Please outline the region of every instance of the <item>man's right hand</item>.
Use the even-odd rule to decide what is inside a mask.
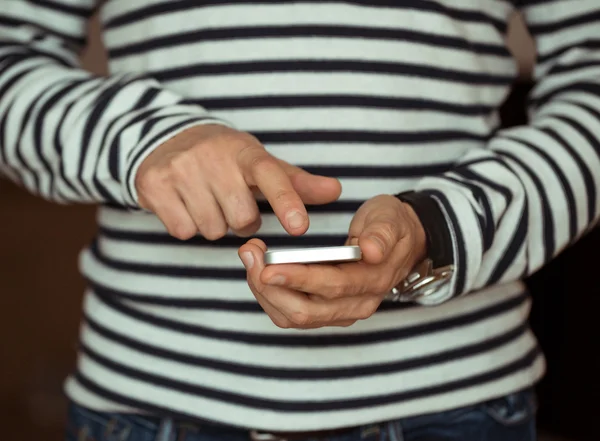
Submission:
[[[154,212],[164,224],[171,235],[182,240],[188,239],[199,233],[210,241],[223,237],[230,228],[236,235],[245,237],[253,234],[260,228],[261,222],[255,195],[258,191],[267,199],[285,230],[291,235],[302,235],[308,230],[309,222],[305,204],[323,204],[335,201],[341,194],[341,185],[337,179],[313,175],[274,157],[268,153],[260,142],[252,135],[219,125],[200,125],[186,130],[165,142],[149,155],[139,167],[135,181],[140,206]]]

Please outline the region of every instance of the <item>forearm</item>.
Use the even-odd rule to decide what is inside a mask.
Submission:
[[[502,131],[483,150],[470,152],[453,170],[441,176],[424,179],[417,189],[434,198],[446,214],[443,221],[451,226],[457,271],[451,295],[457,295],[495,284],[518,280],[534,272],[578,239],[599,221],[600,213],[600,80],[590,75],[585,81],[565,87],[539,108],[529,125]],[[596,88],[596,94],[590,93]]]
[[[499,131],[484,148],[471,150],[448,173],[423,179],[417,186],[417,191],[436,200],[444,213],[444,221],[452,231],[455,264],[457,269],[451,288],[444,299],[492,285],[521,279],[534,272],[578,239],[598,222],[600,215],[600,55],[597,44],[600,33],[600,5],[594,0],[582,0],[572,7],[558,0],[550,1],[522,0],[517,2],[523,12],[538,49],[538,61],[535,71],[536,85],[530,98],[530,125]]]
[[[201,107],[181,105],[181,97],[163,88],[153,79],[131,75],[114,75],[108,78],[96,77],[78,68],[74,51],[65,49],[72,43],[49,32],[25,24],[17,19],[27,16],[27,20],[35,20],[42,9],[18,0],[9,9],[0,13],[9,25],[0,25],[0,172],[41,196],[58,202],[108,202],[135,207],[137,202],[133,180],[136,168],[143,158],[159,144],[191,125],[214,122]],[[72,16],[63,17],[66,25],[74,20]],[[70,39],[79,31],[71,30]]]

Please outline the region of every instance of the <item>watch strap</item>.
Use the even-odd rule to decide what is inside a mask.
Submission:
[[[424,229],[426,238],[427,256],[432,262],[434,269],[453,265],[454,261],[452,235],[444,214],[438,203],[430,196],[424,193],[409,191],[394,195],[401,201],[411,206],[419,218]]]

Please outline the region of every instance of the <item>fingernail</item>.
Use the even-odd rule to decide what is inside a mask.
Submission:
[[[241,253],[240,257],[244,265],[247,269],[251,269],[254,265],[254,257],[252,253],[250,252],[245,252]]]
[[[349,244],[352,245],[358,245],[359,241],[360,240],[356,237],[352,237],[351,239],[350,237]]]
[[[282,275],[276,275],[269,279],[268,283],[269,285],[280,286],[285,284],[286,282],[286,278]]]
[[[379,237],[375,236],[369,236],[369,239],[375,243],[380,249],[383,254],[385,251],[385,245],[384,243]]]
[[[303,215],[298,211],[293,211],[289,213],[288,213],[286,217],[287,222],[289,227],[292,229],[296,229],[300,228],[304,225],[305,219]]]

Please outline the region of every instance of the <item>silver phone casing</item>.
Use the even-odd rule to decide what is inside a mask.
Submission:
[[[264,257],[266,265],[275,264],[306,263],[324,263],[357,261],[361,259],[362,254],[359,246],[337,246],[335,247],[299,248],[295,248],[267,251]]]

